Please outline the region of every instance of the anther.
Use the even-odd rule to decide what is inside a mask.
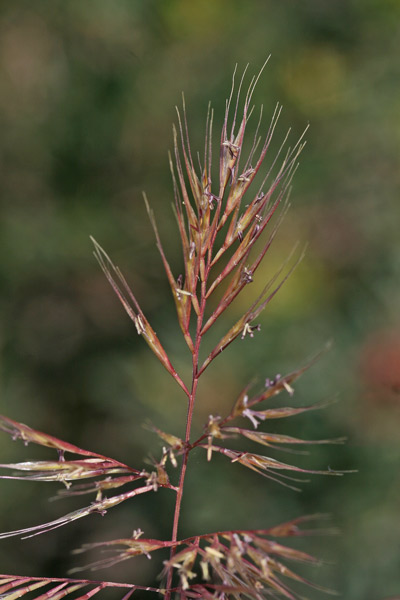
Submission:
[[[249,325],[249,323],[246,323],[243,329],[243,330],[241,338],[243,340],[247,333],[252,339],[254,336],[254,331],[260,331],[261,329],[261,325],[259,324],[252,326],[254,325]]]
[[[247,284],[253,282],[253,278],[251,270],[250,270],[246,267],[245,267],[242,273],[242,280]]]

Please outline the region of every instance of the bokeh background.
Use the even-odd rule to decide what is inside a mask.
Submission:
[[[159,440],[141,426],[148,419],[167,431],[181,436],[185,418],[185,400],[137,334],[93,258],[89,235],[95,236],[122,269],[177,367],[187,375],[190,361],[179,336],[172,303],[141,196],[145,189],[159,221],[161,236],[176,275],[183,271],[172,209],[172,193],[167,156],[172,144],[171,125],[184,90],[194,149],[201,148],[208,100],[212,100],[218,129],[235,64],[242,70],[249,61],[252,75],[272,55],[255,95],[256,104],[264,103],[265,127],[277,101],[284,106],[277,133],[277,143],[292,126],[291,143],[311,124],[292,194],[292,207],[266,263],[272,271],[297,241],[308,244],[306,259],[262,316],[262,333],[233,345],[210,369],[201,388],[195,427],[200,432],[208,415],[227,411],[240,388],[257,374],[262,379],[295,369],[333,338],[333,349],[297,384],[294,400],[299,405],[332,398],[340,400],[333,407],[283,423],[273,423],[274,430],[311,438],[349,436],[348,445],[318,448],[310,459],[298,458],[303,466],[359,469],[357,474],[339,478],[315,478],[299,493],[288,491],[220,458],[208,465],[201,453],[193,457],[184,496],[181,534],[186,535],[226,528],[267,527],[305,513],[329,513],[341,533],[334,537],[305,540],[300,546],[321,556],[327,563],[315,572],[304,569],[303,574],[339,591],[348,600],[377,600],[400,594],[400,257],[399,236],[400,62],[400,3],[396,0],[249,0],[117,0],[23,0],[0,4],[0,138],[2,214],[0,223],[1,413],[41,430],[141,468],[145,457],[160,452]],[[0,548],[0,571],[30,575],[62,576],[82,559],[70,552],[83,542],[125,537],[140,526],[147,536],[169,536],[172,498],[166,491],[118,507],[103,518],[95,516],[32,540],[4,540]],[[0,529],[10,530],[47,521],[75,508],[73,501],[46,502],[56,492],[57,484],[1,482]],[[139,558],[94,576],[151,583],[161,564]],[[15,444],[3,433],[0,438],[0,462],[44,456],[39,449]],[[239,300],[230,316],[244,309]]]

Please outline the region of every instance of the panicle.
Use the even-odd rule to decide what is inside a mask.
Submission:
[[[185,393],[188,403],[186,431],[182,438],[150,425],[163,444],[160,458],[150,458],[151,469],[137,470],[114,459],[83,449],[0,415],[0,429],[27,444],[31,442],[58,452],[58,459],[24,461],[0,465],[2,478],[62,483],[64,487],[57,497],[95,494],[90,504],[46,523],[0,534],[0,539],[19,535],[27,538],[52,530],[93,514],[104,515],[109,509],[143,494],[165,488],[177,493],[171,540],[144,538],[141,530],[135,530],[131,537],[83,545],[76,553],[99,550],[107,555],[81,568],[95,569],[110,567],[139,555],[149,558],[158,550],[170,553],[162,572],[167,584],[162,588],[89,580],[0,576],[0,598],[7,600],[60,600],[68,595],[74,600],[86,600],[113,586],[126,592],[122,600],[128,600],[135,591],[150,591],[171,600],[228,600],[282,598],[298,600],[305,598],[287,584],[293,581],[330,593],[296,573],[286,563],[320,564],[313,556],[283,544],[274,538],[302,536],[323,532],[301,525],[322,516],[302,517],[269,529],[221,531],[178,540],[178,526],[188,455],[195,448],[205,449],[208,462],[216,452],[264,477],[295,490],[299,474],[343,475],[344,471],[307,469],[247,450],[228,447],[233,438],[274,450],[305,454],[299,447],[313,444],[342,443],[343,438],[313,440],[261,430],[260,425],[274,419],[290,417],[325,407],[327,402],[306,406],[264,406],[267,401],[282,393],[292,399],[296,380],[313,364],[318,357],[294,372],[265,379],[265,386],[255,394],[250,383],[241,390],[228,416],[210,415],[199,438],[192,442],[191,429],[199,379],[210,364],[236,339],[253,338],[262,327],[256,320],[294,271],[305,254],[295,247],[274,275],[267,281],[244,314],[228,327],[213,347],[206,350],[200,361],[203,338],[247,286],[252,284],[288,210],[292,179],[304,144],[304,133],[292,148],[287,146],[290,130],[284,136],[276,154],[270,159],[269,152],[282,107],[276,106],[265,135],[260,134],[263,115],[262,106],[250,144],[246,141],[249,122],[254,114],[253,93],[267,61],[252,80],[243,94],[247,66],[236,89],[235,70],[218,143],[219,166],[217,175],[212,169],[214,112],[208,105],[203,153],[194,160],[190,140],[185,99],[177,113],[177,127],[173,127],[173,152],[169,159],[174,193],[174,208],[182,251],[183,264],[178,275],[174,274],[163,247],[155,218],[146,196],[145,205],[175,305],[179,327],[192,358],[192,379],[190,387],[182,379],[119,268],[93,237],[94,254],[107,279],[134,325],[159,361]],[[178,486],[170,483],[169,466],[177,467],[181,466]]]

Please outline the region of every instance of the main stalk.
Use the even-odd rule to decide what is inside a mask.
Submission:
[[[206,279],[201,286],[201,293],[200,312],[198,316],[197,323],[195,344],[193,353],[192,376],[192,382],[191,391],[188,400],[188,404],[185,437],[185,446],[183,456],[175,505],[172,534],[171,541],[175,543],[178,539],[178,530],[184,485],[189,455],[191,449],[190,442],[192,422],[198,383],[199,377],[198,373],[199,367],[199,353],[202,336],[201,332],[205,310],[206,300]],[[171,567],[168,571],[166,586],[167,592],[165,596],[165,600],[170,600],[171,596],[171,588],[173,576],[173,568]],[[172,545],[170,553],[170,562],[175,554],[175,547]]]

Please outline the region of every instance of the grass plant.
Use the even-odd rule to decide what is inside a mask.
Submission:
[[[217,531],[180,539],[179,528],[185,480],[193,449],[201,449],[209,463],[218,454],[253,471],[255,475],[297,490],[303,474],[342,475],[342,471],[304,469],[264,454],[266,450],[313,444],[342,443],[342,439],[306,440],[269,431],[268,425],[272,419],[284,419],[323,408],[326,403],[304,406],[273,404],[277,395],[292,399],[295,382],[314,361],[286,375],[268,379],[257,389],[251,382],[238,392],[228,415],[210,414],[200,437],[193,439],[192,426],[195,404],[202,401],[197,388],[208,367],[230,344],[247,336],[253,338],[260,329],[257,318],[283,285],[301,259],[291,256],[265,285],[242,316],[233,323],[227,323],[225,333],[213,347],[207,347],[209,332],[234,301],[253,281],[274,239],[287,208],[291,182],[303,144],[303,137],[291,148],[287,148],[288,135],[284,137],[278,153],[269,161],[270,145],[281,110],[277,105],[265,136],[261,136],[262,108],[247,150],[244,145],[248,123],[253,113],[252,96],[261,73],[251,79],[247,91],[243,92],[247,68],[236,85],[235,74],[223,121],[219,145],[219,168],[213,167],[213,110],[208,110],[203,155],[194,157],[190,145],[185,105],[177,112],[178,126],[174,131],[174,152],[170,160],[174,194],[174,207],[182,250],[183,274],[175,277],[168,261],[152,210],[145,199],[156,242],[176,307],[177,320],[191,359],[191,380],[187,381],[177,371],[122,273],[99,244],[93,239],[95,256],[139,334],[186,396],[186,429],[179,437],[152,427],[163,443],[161,454],[151,468],[133,467],[115,459],[78,447],[4,416],[0,416],[0,428],[14,439],[43,446],[56,455],[46,460],[29,460],[15,464],[2,464],[2,478],[63,483],[62,496],[90,496],[83,507],[43,524],[1,534],[0,538],[19,536],[25,538],[45,533],[95,513],[104,514],[111,509],[140,495],[170,493],[176,497],[169,540],[149,539],[138,529],[126,538],[85,545],[79,552],[98,550],[101,558],[87,567],[93,570],[108,568],[139,555],[151,557],[164,548],[169,556],[160,567],[161,577],[152,587],[94,579],[28,577],[13,575],[0,575],[0,597],[9,600],[25,597],[35,600],[59,600],[66,596],[80,600],[86,600],[109,588],[117,589],[125,600],[135,593],[149,592],[166,599],[226,599],[305,598],[297,591],[298,583],[322,589],[293,570],[289,563],[319,563],[316,558],[281,541],[285,538],[306,536],[317,531],[312,525],[318,515],[300,517],[268,529]],[[247,450],[248,440],[261,446],[260,454]],[[230,448],[233,437],[240,440],[241,450]]]

